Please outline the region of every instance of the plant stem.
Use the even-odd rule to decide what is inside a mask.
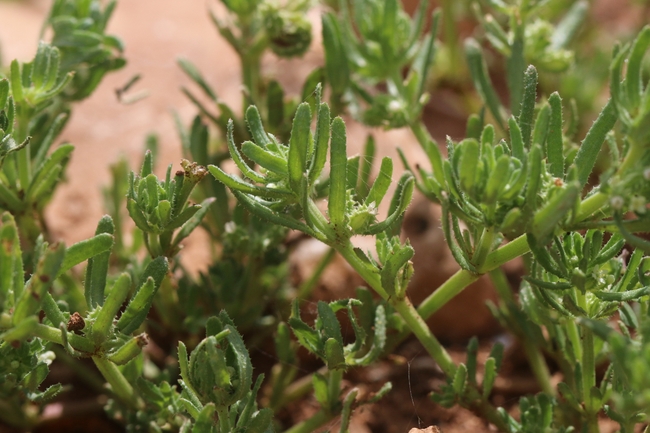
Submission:
[[[243,108],[245,111],[250,102],[259,106],[263,106],[262,101],[259,100],[260,74],[261,68],[260,62],[261,58],[261,51],[256,47],[255,39],[256,35],[253,28],[253,24],[250,16],[240,16],[241,44],[238,52],[240,56],[242,71],[242,78],[244,86],[248,89],[250,101],[244,97],[244,104]]]
[[[255,55],[249,55],[243,54],[241,58],[242,66],[243,82],[246,88],[248,89],[250,98],[252,102],[261,105],[261,101],[259,99],[259,82],[260,60],[259,56]],[[249,101],[245,101],[244,107],[248,106]]]
[[[107,391],[104,385],[104,381],[98,376],[96,372],[67,353],[62,347],[53,345],[52,349],[56,355],[58,361],[60,361],[68,367],[74,374],[98,393],[103,393]]]
[[[472,258],[472,262],[477,268],[481,268],[487,256],[492,249],[492,245],[494,241],[495,236],[495,232],[494,227],[484,227],[481,235],[476,246],[476,248]]]
[[[447,376],[452,377],[456,370],[456,366],[448,353],[431,332],[428,326],[418,312],[413,306],[408,298],[399,299],[389,296],[383,287],[377,270],[368,266],[355,254],[349,240],[345,248],[336,248],[339,252],[346,260],[377,293],[385,300],[395,308],[406,323],[408,327],[416,336],[428,352],[440,366]]]
[[[228,408],[225,406],[221,406],[217,408],[218,418],[220,430],[222,433],[229,432],[232,430],[230,424],[230,422],[228,414]]]
[[[522,339],[525,352],[534,375],[544,392],[552,396],[556,396],[556,390],[552,385],[550,373],[542,352],[537,345],[532,343],[529,339]],[[489,272],[492,281],[496,289],[502,306],[504,301],[509,303],[515,301],[511,288],[502,269],[497,268]]]
[[[426,149],[430,142],[433,145],[437,146],[436,141],[432,138],[425,125],[420,121],[418,122],[413,122],[410,127],[416,138],[423,149]]]
[[[480,274],[486,273],[501,266],[506,263],[530,251],[525,235],[521,235],[505,245],[495,250],[489,254],[482,266],[478,269]]]
[[[465,62],[460,61],[462,57],[460,53],[458,32],[457,31],[457,21],[454,15],[454,6],[456,2],[452,0],[443,0],[442,3],[443,29],[445,45],[448,51],[450,65],[449,67],[449,71],[455,71],[454,77],[446,77],[457,82],[463,82],[466,76],[467,67]]]
[[[458,294],[465,288],[477,280],[480,276],[465,270],[459,270],[434,292],[430,295],[421,303],[417,309],[419,313],[425,320],[429,318],[444,305]]]
[[[130,406],[134,411],[142,408],[144,404],[135,393],[134,389],[115,364],[102,357],[97,356],[93,356],[92,359],[100,372],[110,385],[113,391],[122,401]]]
[[[320,427],[330,421],[333,417],[322,409],[317,412],[310,418],[300,423],[285,431],[284,433],[311,433],[315,431]]]
[[[593,331],[585,326],[580,326],[581,341],[582,355],[581,359],[582,369],[582,397],[585,410],[587,431],[591,433],[598,433],[598,424],[597,415],[600,409],[599,407],[594,407],[593,401],[590,397],[592,388],[596,386],[595,367],[595,357],[594,338]],[[588,307],[586,294],[577,289],[574,289],[578,306],[588,312]],[[574,323],[576,328],[579,326]]]
[[[525,235],[521,235],[503,246],[495,250],[488,254],[483,264],[479,269],[479,274],[475,274],[465,270],[459,270],[434,292],[423,301],[418,308],[418,311],[422,316],[426,320],[460,292],[480,277],[480,275],[491,271],[501,266],[514,258],[524,255],[530,251]],[[606,196],[602,193],[598,193],[584,200],[581,204],[577,220],[583,219],[594,213],[603,206],[606,200]]]
[[[584,326],[581,327],[582,335],[583,354],[582,363],[582,374],[583,398],[587,420],[588,431],[591,433],[598,433],[598,422],[597,417],[600,407],[594,407],[593,401],[590,397],[592,388],[596,386],[595,367],[595,359],[594,338],[593,331]]]
[[[281,408],[290,402],[301,398],[310,392],[313,387],[313,373],[302,377],[290,384],[285,390],[274,407]],[[322,366],[316,373],[325,374],[328,370],[326,366]]]
[[[337,411],[333,410],[340,402],[339,397],[343,375],[343,369],[335,369],[333,370],[329,370],[328,385],[329,402],[330,406],[329,408],[329,412],[334,413]]]
[[[42,339],[62,345],[64,344],[63,338],[60,330],[53,327],[41,324],[37,324],[33,331],[33,335]],[[68,333],[67,338],[74,349],[90,354],[94,353],[95,347],[93,343],[84,337],[72,333]]]
[[[152,258],[164,255],[160,242],[159,235],[154,233],[146,233],[145,236],[146,243]]]
[[[603,207],[607,201],[608,196],[605,194],[599,191],[583,200],[581,204],[580,208],[576,216],[576,221],[582,221],[588,218]]]
[[[516,302],[512,292],[512,289],[503,270],[499,267],[489,272],[490,278],[498,294],[500,300],[510,302]]]
[[[538,346],[528,339],[523,339],[524,349],[529,362],[530,366],[537,381],[541,387],[543,392],[551,396],[555,396],[557,392],[551,381],[551,375],[543,355]]]
[[[423,301],[417,309],[424,319],[427,319],[454,297],[464,289],[479,278],[481,274],[477,274],[462,269],[458,271],[434,292]],[[480,269],[481,273],[489,272],[497,268],[511,260],[528,252],[529,248],[525,235],[522,235],[507,244],[488,254],[483,264]]]
[[[578,327],[576,323],[572,320],[568,320],[566,330],[568,339],[569,339],[573,347],[574,357],[576,362],[580,361],[583,355],[582,350],[582,346],[580,342],[580,337]]]
[[[16,153],[18,173],[20,181],[20,189],[24,192],[26,192],[31,182],[31,145],[28,143],[25,147]],[[22,143],[27,138],[29,131],[29,113],[25,113],[27,107],[20,107],[27,103],[22,103],[17,107],[18,115],[15,138],[18,143]]]
[[[629,149],[623,161],[617,170],[617,175],[625,175],[627,171],[636,164],[640,162],[646,151],[644,147],[638,143],[630,136],[630,144]]]
[[[312,273],[309,279],[302,283],[300,287],[296,296],[299,299],[303,299],[308,297],[311,293],[318,282],[322,274],[334,257],[336,252],[332,247],[327,252],[322,258],[318,264],[316,268]]]

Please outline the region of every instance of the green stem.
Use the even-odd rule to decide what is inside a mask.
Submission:
[[[315,287],[323,273],[334,257],[336,252],[332,247],[327,252],[322,258],[308,280],[307,280],[300,286],[296,297],[299,299],[304,299],[308,297],[311,293]]]
[[[537,345],[528,339],[523,339],[524,349],[534,375],[541,387],[543,391],[549,395],[556,396],[556,391],[551,382],[551,375],[547,364],[542,352]],[[512,290],[508,282],[505,274],[500,267],[489,272],[490,278],[497,291],[502,306],[506,302],[511,303],[515,302]]]
[[[379,274],[375,268],[369,266],[364,262],[354,253],[352,246],[348,240],[346,247],[337,249],[346,260],[377,293],[385,300],[391,304],[400,315],[406,323],[409,329],[414,333],[425,349],[431,355],[448,377],[453,377],[456,367],[449,354],[434,336],[422,317],[411,303],[408,298],[398,299],[389,296],[382,286]]]
[[[462,269],[458,271],[434,292],[423,301],[417,309],[424,319],[427,319],[468,286],[479,278],[481,274],[476,274]],[[529,247],[524,234],[509,243],[488,254],[483,264],[480,269],[481,273],[489,272],[497,268],[511,260],[528,252]]]
[[[472,258],[472,262],[477,268],[481,268],[487,256],[492,249],[492,245],[494,241],[495,235],[495,231],[493,227],[484,227],[482,233],[476,246],[476,248]]]
[[[507,244],[499,248],[488,254],[483,264],[479,269],[479,274],[475,274],[465,270],[459,270],[434,292],[423,301],[418,308],[418,311],[425,320],[430,317],[450,300],[472,283],[478,279],[480,275],[496,269],[514,258],[524,255],[530,251],[525,235],[521,235]],[[597,211],[605,203],[606,199],[593,199],[597,196],[602,194],[600,192],[581,202],[578,220],[583,219]]]
[[[100,372],[110,385],[113,391],[122,401],[130,406],[133,410],[138,410],[143,408],[144,404],[135,393],[134,389],[115,364],[102,357],[97,356],[93,356],[92,359]]]
[[[310,418],[304,421],[285,431],[284,433],[311,433],[315,431],[319,428],[324,425],[331,420],[333,416],[327,413],[322,409],[317,412]]]
[[[459,270],[451,277],[430,295],[419,305],[418,310],[419,314],[425,319],[429,319],[432,315],[463,290],[472,283],[476,281],[480,276],[465,270]]]
[[[405,95],[406,91],[405,90],[404,82],[401,71],[400,69],[393,69],[391,72],[389,80],[392,81],[399,94],[399,96]]]
[[[570,341],[573,348],[574,356],[576,362],[582,359],[583,354],[582,351],[582,345],[581,345],[579,332],[577,324],[572,320],[568,320],[566,330],[567,336]]]
[[[419,143],[423,149],[426,149],[429,143],[434,143],[432,144],[437,146],[436,141],[432,138],[425,125],[420,121],[418,122],[413,122],[410,127],[416,138]]]
[[[31,144],[28,143],[25,147],[17,152],[18,173],[21,185],[20,189],[25,193],[31,182]],[[22,143],[27,138],[29,131],[29,115],[24,113],[24,108],[21,108],[22,103],[18,107],[18,117],[15,138],[18,143]]]
[[[630,141],[629,149],[623,161],[617,170],[617,175],[625,175],[634,165],[639,163],[646,151],[646,148],[638,143],[635,142],[631,136]]]
[[[98,393],[104,393],[106,390],[104,382],[99,375],[85,364],[78,361],[78,359],[71,356],[61,347],[52,345],[52,349],[56,355],[56,359],[64,364],[80,379]]]
[[[408,298],[397,298],[389,296],[383,287],[377,270],[373,267],[369,266],[356,255],[351,244],[348,239],[346,246],[336,249],[370,286],[399,313],[409,329],[416,337],[448,377],[453,377],[457,368],[450,355],[435,337],[422,317],[411,303]],[[480,396],[476,405],[486,417],[497,422],[497,425],[503,427],[495,410],[488,402],[481,401]]]
[[[313,373],[302,377],[290,384],[284,391],[282,395],[274,407],[281,408],[293,401],[300,399],[309,393],[313,388]],[[326,366],[322,366],[316,373],[325,374],[328,370]]]
[[[328,389],[330,409],[329,412],[334,413],[336,408],[340,402],[339,396],[341,388],[341,384],[343,376],[343,370],[341,369],[329,370],[328,385]]]
[[[585,406],[585,410],[587,418],[588,431],[594,433],[598,433],[598,421],[597,417],[600,407],[594,407],[594,402],[590,397],[592,388],[596,386],[595,367],[595,359],[594,338],[593,331],[582,325],[582,341],[583,349],[582,370],[583,398]]]
[[[489,272],[490,278],[496,290],[501,301],[511,302],[515,302],[515,298],[510,284],[508,281],[503,269],[499,267]]]
[[[285,403],[285,394],[288,389],[289,385],[295,383],[294,380],[297,373],[297,368],[293,365],[278,362],[272,367],[270,381],[271,385],[267,403],[263,403],[264,407],[269,407],[276,413],[282,408]],[[307,393],[311,388],[312,387],[307,387]],[[311,380],[311,375],[308,376]]]
[[[535,343],[528,339],[523,339],[524,349],[531,368],[537,381],[541,387],[543,392],[551,396],[556,396],[556,390],[551,381],[551,375],[544,357],[538,346]]]
[[[250,101],[247,101],[245,97],[243,108],[245,111],[250,102],[259,106],[263,106],[262,102],[259,98],[261,63],[261,51],[259,47],[259,41],[255,40],[257,35],[255,34],[252,21],[250,16],[240,16],[240,27],[241,33],[239,54],[242,68],[242,78],[244,86],[248,89],[249,93]]]
[[[466,67],[465,63],[460,60],[462,57],[460,53],[459,40],[457,33],[456,22],[453,9],[456,1],[450,0],[443,0],[442,5],[444,41],[448,51],[450,66],[450,71],[460,72],[460,74],[454,74],[454,76],[449,78],[458,82],[461,82],[465,76]]]
[[[429,327],[417,311],[408,298],[402,299],[392,299],[388,301],[402,317],[410,329],[427,351],[431,355],[448,377],[453,377],[457,368],[450,355],[439,342],[432,333]]]
[[[588,218],[602,208],[606,204],[608,196],[601,192],[596,192],[582,201],[580,208],[576,216],[576,221],[582,221]]]
[[[479,269],[479,273],[482,274],[486,273],[501,266],[506,263],[516,258],[525,254],[530,251],[525,235],[521,235],[512,241],[490,253],[483,264]]]
[[[596,386],[594,336],[592,330],[585,326],[580,326],[581,341],[579,344],[582,350],[581,365],[582,363],[582,397],[586,414],[587,431],[591,433],[598,433],[598,424],[597,415],[600,409],[599,407],[594,407],[593,401],[590,397],[592,388]],[[574,289],[578,306],[588,312],[588,307],[586,294],[577,289]],[[578,329],[578,324],[574,326]]]
[[[37,324],[33,331],[33,335],[48,341],[63,345],[64,341],[60,330],[56,328],[41,324]],[[90,354],[95,353],[95,347],[92,342],[84,337],[72,333],[68,333],[67,336],[68,341],[72,347],[76,350]]]
[[[221,406],[217,408],[218,418],[221,433],[229,432],[232,430],[228,414],[228,408],[225,406]]]
[[[164,255],[160,242],[159,235],[154,233],[146,233],[145,235],[147,240],[146,244],[152,257],[156,257]]]
[[[260,104],[259,95],[259,86],[260,58],[256,55],[247,55],[243,54],[241,60],[242,65],[243,81],[245,86],[249,92],[250,99],[253,103]],[[245,101],[245,107],[249,105],[249,101]]]

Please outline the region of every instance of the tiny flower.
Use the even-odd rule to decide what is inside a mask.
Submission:
[[[650,168],[646,168],[643,172],[643,176],[646,180],[650,180]]]
[[[646,202],[644,197],[638,196],[635,195],[631,200],[630,206],[632,210],[638,214],[644,214],[646,211]]]
[[[398,100],[397,99],[393,99],[388,105],[388,110],[394,112],[396,112],[402,109],[403,107],[402,103]]]
[[[624,199],[620,196],[614,196],[610,198],[610,205],[611,205],[613,209],[618,210],[622,209],[625,203]]]

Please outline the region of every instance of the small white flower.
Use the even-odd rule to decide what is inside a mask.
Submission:
[[[236,229],[236,225],[235,222],[231,221],[228,221],[224,226],[225,232],[230,234],[234,233]]]
[[[650,180],[650,168],[646,168],[643,172],[643,175],[646,180]]]
[[[403,105],[399,100],[393,99],[388,105],[388,110],[392,112],[396,112],[401,110],[403,106]]]
[[[56,356],[54,352],[52,351],[47,351],[45,352],[44,352],[38,357],[39,361],[43,362],[47,365],[49,365],[55,360]]]
[[[620,196],[612,196],[610,199],[610,205],[611,205],[613,209],[618,210],[622,209],[625,203],[624,199]]]
[[[644,197],[638,196],[635,195],[631,200],[630,206],[632,210],[638,214],[644,214],[646,211],[646,202]]]

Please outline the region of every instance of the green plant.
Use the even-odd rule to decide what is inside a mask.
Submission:
[[[71,103],[89,95],[106,73],[123,65],[120,41],[103,33],[115,2],[55,0],[46,25],[52,27],[52,43],[41,42],[32,63],[13,62],[0,80],[0,327],[0,421],[25,430],[36,426],[43,405],[65,389],[60,384],[41,389],[53,358],[64,358],[84,371],[86,380],[108,393],[107,412],[130,431],[269,432],[281,430],[273,418],[291,402],[311,392],[319,406],[313,415],[285,429],[292,433],[312,432],[340,416],[340,433],[348,430],[353,409],[376,401],[392,389],[388,382],[373,396],[362,397],[357,388],[342,392],[345,371],[373,364],[412,333],[441,369],[446,381],[431,397],[440,405],[467,407],[504,432],[598,431],[598,418],[606,414],[627,433],[648,419],[647,373],[649,243],[637,234],[648,230],[650,93],[643,59],[650,47],[650,27],[643,28],[632,44],[616,47],[610,66],[610,98],[580,144],[577,111],[554,91],[538,95],[540,77],[569,69],[573,58],[570,48],[588,4],[532,1],[486,1],[497,17],[476,12],[486,40],[506,59],[507,104],[502,103],[478,39],[464,42],[469,77],[484,108],[469,118],[464,140],[447,139],[445,156],[421,121],[435,54],[438,12],[432,14],[431,30],[425,33],[426,1],[411,19],[396,1],[330,2],[322,20],[325,63],[306,78],[300,97],[287,97],[279,83],[264,78],[260,60],[265,51],[287,57],[302,55],[312,41],[311,24],[304,17],[310,2],[222,0],[230,16],[227,22],[213,15],[213,22],[241,58],[245,105],[241,114],[228,107],[188,59],[178,64],[214,106],[201,102],[189,89],[182,89],[200,111],[188,128],[176,117],[185,158],[175,174],[170,164],[163,181],[154,174],[156,140],[150,136],[141,169],[136,175],[124,160],[112,166],[113,184],[105,190],[108,212],[91,238],[67,247],[50,239],[42,210],[60,181],[73,147],[66,144],[51,150],[69,115]],[[494,345],[479,375],[477,339],[469,341],[466,362],[457,364],[425,323],[430,316],[483,274],[490,274],[500,298],[490,308],[505,327],[519,337],[542,393],[520,398],[518,420],[490,399],[505,354],[502,345]],[[413,272],[413,247],[399,240],[401,221],[416,188],[442,207],[442,226],[447,244],[461,269],[416,308],[406,291]],[[308,283],[299,289],[289,283],[284,238],[291,229],[321,241],[342,256],[368,284],[351,298],[317,303],[313,324],[304,319],[299,305],[333,255],[327,254]],[[430,169],[406,161],[383,218],[378,211],[390,188],[395,166],[390,158],[383,158],[373,179],[375,143],[369,138],[361,156],[347,156],[346,112],[368,125],[410,128],[427,155]],[[184,238],[201,227],[214,245],[211,266],[197,278],[186,272],[178,258]],[[263,346],[271,335],[277,361],[267,376],[255,373],[249,351]],[[526,276],[515,296],[500,269],[507,261],[523,256]],[[298,345],[320,360],[322,368],[297,379]],[[362,251],[351,242],[354,236],[372,236],[376,251]],[[595,172],[597,158],[605,144],[612,161]],[[547,359],[552,359],[563,377],[554,388]],[[344,338],[341,314],[345,313],[355,340]],[[84,369],[76,358],[91,358],[97,370]],[[143,348],[152,345],[165,353],[163,361]],[[443,17],[446,37],[455,33],[448,17]],[[610,364],[602,378],[596,374],[600,363]],[[72,268],[87,261],[83,278]],[[123,221],[126,212],[136,225],[132,229]],[[562,109],[572,107],[568,123]],[[238,172],[225,169],[230,160]]]

